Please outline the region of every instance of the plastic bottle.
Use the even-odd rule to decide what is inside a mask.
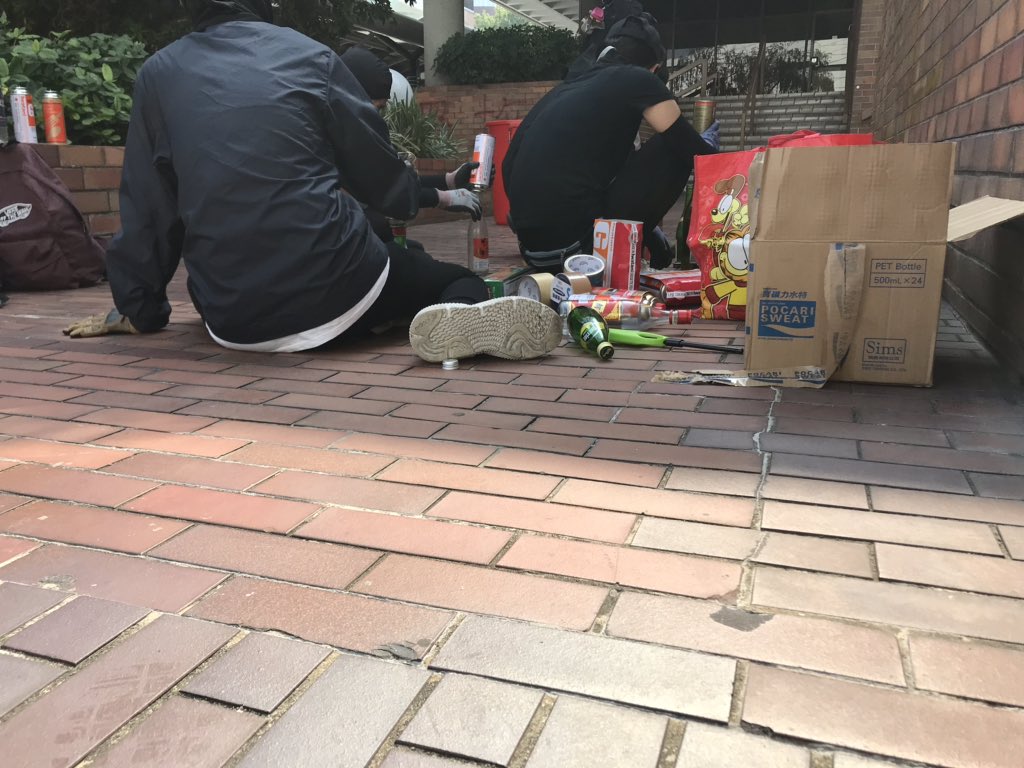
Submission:
[[[489,270],[489,241],[487,224],[485,218],[475,221],[470,221],[467,235],[468,267],[478,274],[486,274]]]
[[[568,313],[567,326],[571,337],[580,347],[604,360],[610,359],[614,353],[614,347],[609,341],[609,328],[603,317],[596,311],[589,307],[578,307]]]
[[[566,318],[578,307],[589,307],[602,316],[609,327],[636,330],[643,330],[656,325],[665,324],[675,325],[681,322],[689,322],[689,315],[682,317],[679,310],[671,310],[630,301],[621,301],[597,299],[570,299],[559,304],[559,313]]]

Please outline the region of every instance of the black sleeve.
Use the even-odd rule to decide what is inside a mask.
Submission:
[[[665,101],[674,101],[675,97],[667,87],[655,74],[641,67],[625,65],[618,68],[618,81],[616,85],[622,92],[627,104],[632,108],[642,112],[648,108]]]
[[[107,273],[115,306],[141,332],[156,331],[166,326],[171,311],[166,294],[166,286],[173,277],[181,257],[184,229],[177,210],[176,178],[169,159],[170,154],[156,100],[148,96],[144,69],[139,72],[133,91],[133,105],[127,138],[120,191],[121,230],[112,241],[107,252]]]
[[[430,186],[421,186],[418,199],[420,208],[434,208],[438,206],[439,198],[438,188]]]
[[[419,182],[415,172],[400,159],[391,143],[386,124],[372,104],[364,98],[362,88],[338,56],[328,51],[327,80],[327,112],[329,137],[335,150],[337,163],[349,192],[363,204],[395,219],[410,220],[418,213]]]
[[[446,177],[443,173],[442,175],[419,176],[421,187],[428,188],[435,190],[447,190],[447,182]]]
[[[716,154],[718,152],[702,138],[684,117],[680,115],[667,130],[661,133],[666,143],[675,154],[685,161],[692,163],[692,158],[696,155]]]

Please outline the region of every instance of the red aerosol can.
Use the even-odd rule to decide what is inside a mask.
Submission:
[[[44,123],[45,139],[47,143],[56,144],[67,144],[67,138],[63,104],[60,96],[56,91],[48,90],[43,93],[42,106]]]

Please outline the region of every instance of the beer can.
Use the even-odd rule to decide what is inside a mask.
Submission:
[[[698,100],[694,102],[694,121],[693,126],[698,133],[703,133],[714,122],[716,109],[716,102],[712,100]]]
[[[489,134],[479,134],[475,137],[473,155],[473,161],[479,163],[478,167],[471,172],[470,182],[474,189],[479,191],[489,188],[492,182],[491,175],[491,167],[494,161],[495,141],[494,137]]]
[[[11,89],[11,100],[12,120],[14,127],[15,140],[21,143],[38,143],[35,114],[32,97],[26,88],[18,86]]]
[[[67,137],[63,106],[60,95],[56,91],[46,90],[43,96],[42,101],[45,141],[52,144],[67,144]]]
[[[627,301],[634,301],[642,304],[653,305],[660,303],[660,298],[656,293],[646,290],[633,290],[610,288],[594,288],[591,292],[595,297],[608,300]]]

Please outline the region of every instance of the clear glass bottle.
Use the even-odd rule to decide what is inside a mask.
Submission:
[[[671,310],[630,301],[621,301],[597,299],[571,299],[560,304],[559,311],[563,317],[568,317],[577,307],[589,307],[599,314],[611,328],[642,330],[658,325],[668,324],[673,325],[680,323],[681,318],[678,310]]]
[[[486,219],[482,218],[477,221],[470,220],[467,235],[467,266],[477,274],[486,274],[489,270],[489,240]]]

